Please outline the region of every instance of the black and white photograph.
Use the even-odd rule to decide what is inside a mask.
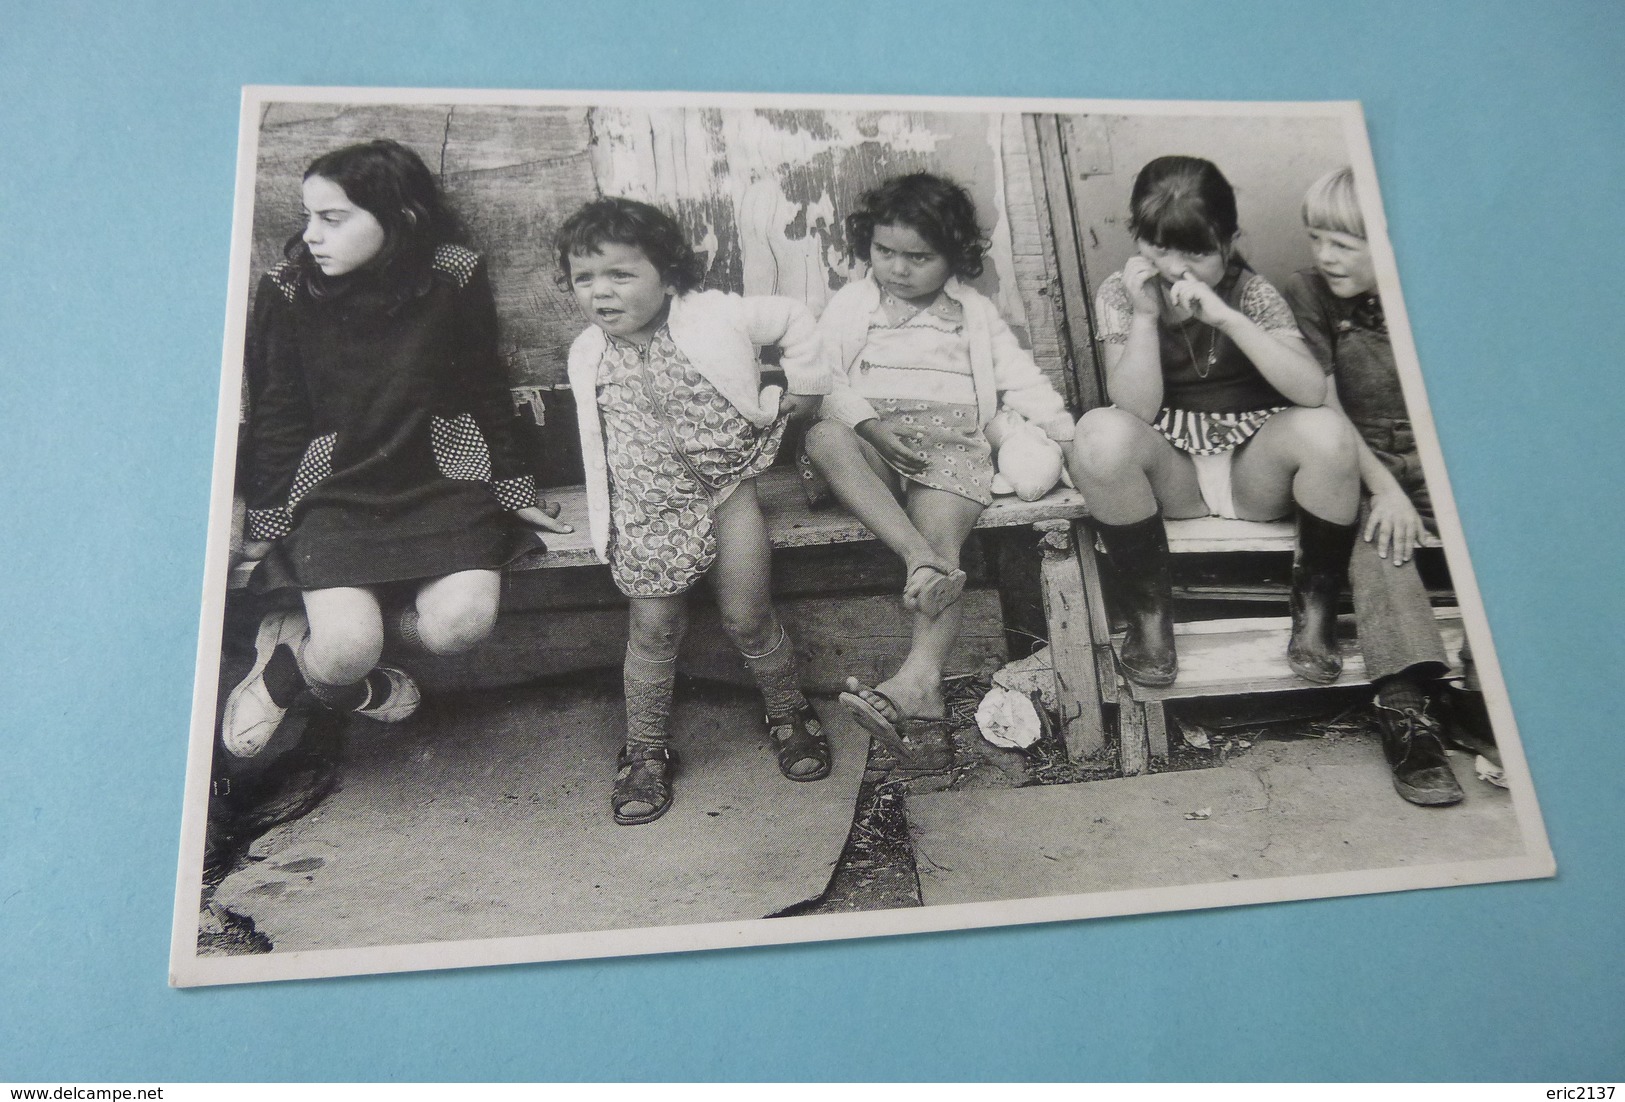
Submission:
[[[1529,879],[1556,871],[1447,479],[1359,105],[252,87],[245,89],[213,490],[171,956],[171,983],[192,986],[867,937]]]

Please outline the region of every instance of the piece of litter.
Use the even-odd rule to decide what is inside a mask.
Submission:
[[[1475,773],[1480,780],[1504,789],[1509,788],[1503,768],[1496,765],[1484,756],[1480,755],[1475,758]]]
[[[1037,742],[1042,732],[1037,713],[1031,700],[1021,693],[995,687],[988,692],[976,709],[977,725],[984,738],[993,745],[1010,749],[1025,749]]]
[[[1201,821],[1210,819],[1212,812],[1211,807],[1208,807],[1185,813],[1184,818],[1191,821]]]
[[[1253,744],[1251,741],[1244,739],[1239,739],[1236,744],[1239,749],[1249,749]]]
[[[993,686],[1028,696],[1036,690],[1040,695],[1042,706],[1049,710],[1057,710],[1055,681],[1049,648],[1045,645],[1026,658],[1008,663],[994,673],[992,679]]]
[[[1207,729],[1198,724],[1181,722],[1180,727],[1183,740],[1190,747],[1203,750],[1210,750],[1212,747],[1210,735]]]

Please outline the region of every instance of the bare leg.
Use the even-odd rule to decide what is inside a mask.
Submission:
[[[726,632],[737,647],[747,655],[762,654],[776,645],[781,630],[771,602],[770,587],[771,550],[766,522],[762,513],[754,479],[741,483],[718,509],[715,520],[718,553],[709,575]]]
[[[867,702],[893,722],[910,717],[939,717],[946,714],[941,681],[944,663],[958,637],[962,619],[962,605],[956,601],[934,616],[916,612],[913,619],[911,650],[898,672],[871,691],[856,690]],[[929,537],[934,552],[951,562],[957,569],[962,548],[984,507],[978,503],[937,489],[913,485],[909,491],[908,511],[913,523]],[[889,707],[878,694],[890,699],[896,708]]]
[[[1067,458],[1074,482],[1089,504],[1092,517],[1108,525],[1129,525],[1160,513],[1167,518],[1207,516],[1193,462],[1146,422],[1116,407],[1099,407],[1083,415]]]
[[[944,573],[954,570],[954,561],[937,552],[899,500],[903,480],[850,427],[835,421],[819,421],[808,432],[805,445],[809,456],[827,479],[835,496],[884,544],[903,559],[908,576],[904,604],[911,609],[917,606],[919,586],[929,577],[926,573],[916,580],[915,572],[926,565]]]
[[[1355,430],[1339,412],[1328,407],[1298,408],[1277,412],[1236,454],[1232,470],[1233,497],[1239,517],[1252,520],[1272,520],[1287,515],[1295,503],[1320,519],[1339,525],[1352,523],[1358,511],[1360,485]]]
[[[347,686],[359,682],[377,665],[383,646],[382,614],[376,596],[366,588],[332,588],[305,591],[302,595],[310,628],[308,640],[298,654],[300,667],[307,679],[316,685]]]
[[[501,583],[500,572],[493,570],[470,570],[449,575],[427,582],[418,589],[415,603],[417,611],[417,632],[425,649],[434,654],[457,654],[468,650],[487,637],[494,627],[497,615]]]
[[[709,575],[727,634],[744,656],[761,692],[769,731],[782,773],[791,780],[810,781],[829,775],[831,750],[801,688],[794,648],[772,605],[770,587],[770,543],[754,480],[740,484],[716,512],[717,557]]]

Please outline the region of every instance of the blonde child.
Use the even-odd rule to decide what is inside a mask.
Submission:
[[[1333,683],[1342,670],[1335,638],[1336,604],[1355,537],[1359,486],[1355,436],[1345,417],[1326,405],[1326,372],[1311,355],[1280,292],[1248,268],[1235,246],[1238,228],[1234,191],[1215,164],[1198,158],[1169,155],[1144,165],[1131,190],[1129,227],[1137,253],[1098,290],[1096,318],[1110,402],[1082,417],[1068,464],[1128,599],[1129,623],[1119,662],[1125,676],[1145,686],[1167,686],[1177,678],[1168,546],[1162,518],[1227,517],[1266,521],[1296,512],[1298,543],[1291,588],[1292,631],[1286,655],[1292,670],[1307,681]]]
[[[1412,556],[1435,519],[1393,353],[1351,168],[1343,167],[1320,178],[1307,190],[1301,210],[1316,266],[1293,274],[1283,289],[1311,350],[1334,378],[1333,401],[1347,413],[1358,432],[1359,468],[1364,489],[1359,512],[1362,539],[1356,542],[1349,569],[1361,651],[1368,676],[1374,684],[1384,750],[1397,792],[1409,802],[1431,806],[1453,805],[1464,797],[1446,755],[1443,729],[1423,688],[1447,672],[1446,657],[1430,602]],[[1455,696],[1457,718],[1483,717],[1480,693],[1463,691]],[[1480,752],[1487,732],[1479,732]]]
[[[751,668],[764,697],[767,727],[784,777],[813,782],[830,774],[830,747],[799,685],[793,648],[770,603],[768,534],[753,480],[775,459],[788,417],[811,416],[829,387],[813,316],[803,303],[780,297],[734,295],[700,289],[702,267],[675,220],[651,204],[610,197],[586,204],[565,222],[556,239],[562,280],[592,325],[571,345],[568,371],[577,404],[593,543],[631,607],[624,671],[628,737],[618,757],[610,804],[617,824],[653,822],[671,806],[677,761],[667,730],[674,688],[675,660],[688,623],[687,592],[709,576],[726,631]],[[757,346],[779,344],[789,393],[760,386]]]
[[[908,722],[939,720],[944,714],[941,669],[959,633],[965,573],[959,567],[961,548],[991,496],[994,466],[984,428],[1002,405],[1026,416],[1059,441],[1071,440],[1074,425],[1062,399],[1024,350],[992,302],[962,281],[981,274],[986,245],[973,202],[963,187],[933,174],[917,173],[889,180],[866,194],[846,223],[853,252],[871,265],[868,274],[833,296],[818,323],[833,364],[834,386],[806,440],[806,455],[838,499],[905,562],[904,606],[912,613],[911,651],[895,675],[872,687],[850,677],[840,700],[865,728],[900,750]]]
[[[542,544],[533,529],[568,531],[543,505],[508,432],[513,410],[497,342],[496,314],[488,277],[479,255],[455,243],[456,225],[433,176],[415,153],[395,141],[379,140],[331,151],[309,165],[301,186],[307,224],[286,245],[287,259],[262,279],[255,302],[245,365],[251,413],[241,452],[240,485],[248,505],[245,557],[260,560],[249,581],[253,593],[297,593],[300,607],[267,615],[258,630],[254,668],[225,700],[221,733],[224,748],[239,759],[259,755],[294,704],[306,701],[388,722],[406,718],[418,704],[418,690],[402,670],[378,666],[386,635],[426,651],[444,655],[467,650],[490,633],[497,614],[501,566]]]

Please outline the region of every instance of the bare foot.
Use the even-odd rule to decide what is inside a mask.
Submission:
[[[846,678],[847,692],[860,698],[893,725],[911,718],[940,719],[946,715],[945,701],[939,680],[934,686],[924,686],[895,676],[873,687],[867,686],[855,678]]]

